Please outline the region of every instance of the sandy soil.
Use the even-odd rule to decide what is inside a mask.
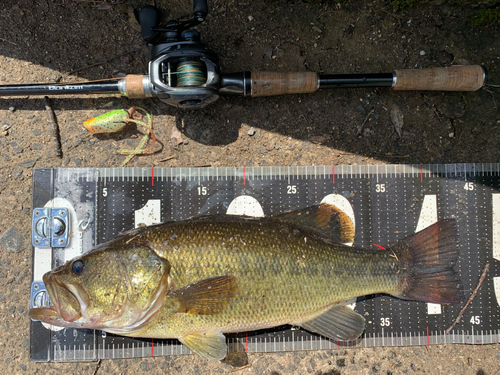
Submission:
[[[209,107],[197,111],[179,110],[156,100],[129,100],[115,96],[64,97],[52,98],[62,141],[62,158],[55,157],[43,97],[0,98],[0,122],[3,128],[0,137],[0,201],[4,211],[0,218],[0,235],[13,226],[20,234],[24,244],[19,254],[0,249],[0,323],[2,327],[0,346],[3,373],[206,373],[225,373],[235,368],[229,363],[211,363],[194,356],[104,361],[99,364],[37,364],[29,361],[29,292],[31,273],[30,221],[31,217],[31,179],[33,168],[52,167],[98,167],[119,166],[124,158],[112,151],[136,145],[142,135],[134,125],[114,135],[93,135],[83,130],[82,121],[113,109],[141,106],[152,113],[159,143],[153,155],[136,157],[129,166],[233,166],[493,162],[500,161],[500,47],[498,22],[472,28],[470,19],[483,5],[460,5],[458,1],[435,0],[401,10],[394,9],[387,0],[359,1],[214,0],[210,2],[210,11],[207,21],[199,27],[204,42],[219,55],[222,72],[249,70],[312,71],[324,73],[390,72],[396,69],[480,63],[488,69],[490,86],[473,93],[397,92],[386,89],[348,89],[272,98],[222,98]],[[146,74],[149,55],[130,10],[145,3],[137,0],[107,3],[82,0],[4,0],[0,6],[0,84],[70,82],[113,77],[125,73]],[[497,345],[483,346],[448,345],[412,348],[382,348],[311,352],[251,354],[230,362],[237,367],[247,362],[252,365],[240,373],[390,374],[409,373],[453,374],[500,374],[500,356]],[[190,15],[190,0],[161,1],[155,3],[163,9],[165,18]],[[390,112],[396,105],[404,116],[404,124],[399,135],[391,121]],[[175,129],[182,132],[182,143],[171,137]]]

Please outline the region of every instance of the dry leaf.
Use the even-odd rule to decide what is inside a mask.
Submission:
[[[101,3],[98,7],[98,10],[108,10],[112,8],[112,5],[106,2]]]
[[[175,127],[174,127],[172,131],[171,138],[171,142],[173,146],[176,146],[184,142],[184,140],[180,131]]]
[[[317,144],[322,144],[326,142],[330,139],[330,136],[328,134],[324,134],[320,136],[311,136],[309,139],[310,142]]]
[[[273,48],[271,46],[267,46],[264,51],[264,56],[266,56],[270,59],[272,59],[273,53]]]
[[[402,130],[404,122],[403,118],[403,114],[400,109],[395,103],[391,107],[390,114],[391,120],[399,137],[401,138],[402,134]]]

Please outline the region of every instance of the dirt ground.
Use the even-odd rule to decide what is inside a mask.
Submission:
[[[112,154],[117,149],[135,147],[142,135],[134,125],[114,135],[91,135],[81,126],[85,120],[113,109],[141,106],[152,113],[158,142],[154,154],[133,159],[129,166],[183,167],[188,166],[236,166],[496,162],[500,161],[500,32],[498,22],[472,27],[471,17],[494,2],[466,5],[458,1],[433,0],[397,10],[387,1],[213,0],[206,23],[198,27],[204,42],[219,55],[223,73],[249,70],[310,71],[325,73],[366,73],[391,72],[396,69],[467,64],[482,64],[488,69],[488,86],[476,92],[398,92],[387,89],[346,89],[270,98],[222,98],[207,108],[194,111],[177,109],[155,99],[130,100],[116,96],[52,97],[52,103],[60,129],[63,158],[55,157],[43,97],[0,98],[0,201],[4,211],[0,218],[0,235],[14,226],[25,246],[16,254],[0,248],[0,308],[2,373],[98,374],[105,373],[229,373],[234,367],[226,363],[211,363],[194,356],[185,356],[75,364],[36,364],[29,361],[29,292],[31,276],[31,178],[34,167],[101,167],[120,166],[124,156]],[[119,76],[125,73],[146,74],[149,52],[130,12],[147,0],[105,2],[81,0],[3,0],[0,6],[0,84],[74,82]],[[500,354],[498,345],[482,346],[449,345],[411,348],[383,348],[309,352],[248,354],[250,366],[240,373],[388,374],[413,373],[448,374],[500,374]],[[191,0],[156,1],[165,19],[190,15]],[[405,118],[399,134],[391,120],[390,111],[396,105]],[[181,131],[182,139],[172,136],[175,129]]]

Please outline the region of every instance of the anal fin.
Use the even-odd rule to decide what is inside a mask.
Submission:
[[[227,353],[226,337],[220,332],[195,332],[177,339],[183,344],[195,353],[208,359],[215,361],[224,359],[226,357]]]
[[[294,324],[307,330],[338,341],[348,341],[357,339],[363,332],[365,328],[365,318],[345,305],[337,305],[326,311],[322,314],[312,319],[294,323]]]

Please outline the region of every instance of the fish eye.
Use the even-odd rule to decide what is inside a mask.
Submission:
[[[84,270],[84,265],[82,261],[80,260],[76,260],[72,263],[71,268],[71,270],[74,275],[80,275]]]

